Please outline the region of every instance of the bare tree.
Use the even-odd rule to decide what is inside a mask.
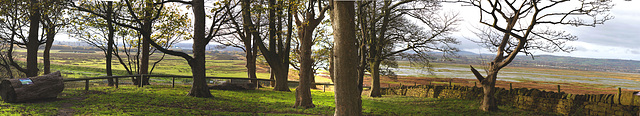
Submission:
[[[229,5],[227,5],[227,10],[225,14],[229,20],[224,24],[226,28],[225,33],[236,33],[226,36],[220,36],[213,39],[214,42],[227,46],[229,46],[241,49],[245,52],[245,57],[246,63],[245,67],[247,68],[247,78],[257,78],[256,73],[256,63],[258,55],[258,49],[254,39],[248,28],[244,26],[241,18],[243,13],[244,9],[240,9],[240,12],[235,8],[243,2],[240,0],[237,1],[231,1]],[[252,79],[251,83],[257,87],[257,81]]]
[[[403,57],[413,61],[421,62],[424,66],[428,66],[429,61],[434,57],[428,53],[436,51],[446,53],[458,52],[457,48],[449,45],[459,43],[455,38],[450,37],[458,21],[457,16],[448,14],[442,16],[438,10],[438,6],[439,2],[415,0],[405,0],[393,1],[389,1],[372,1],[368,3],[359,3],[359,13],[358,22],[360,29],[359,34],[361,38],[360,48],[361,64],[366,64],[361,60],[366,60],[372,77],[371,92],[370,97],[380,97],[380,74],[393,75],[392,71],[381,71],[381,64],[389,67],[398,66],[395,61],[396,57]],[[409,18],[417,19],[419,23],[423,24],[425,27],[409,22]],[[360,77],[365,73],[361,69]],[[367,65],[359,65],[363,69]],[[413,52],[412,54],[404,53],[409,51]],[[366,55],[366,59],[361,57]]]
[[[609,0],[591,0],[571,1],[567,0],[547,1],[535,0],[509,1],[489,0],[485,1],[477,0],[471,0],[469,1],[459,1],[478,8],[481,18],[478,22],[489,27],[489,28],[478,33],[480,45],[488,48],[496,53],[496,57],[490,62],[485,70],[487,75],[483,76],[477,70],[471,66],[471,70],[478,80],[482,85],[484,93],[482,104],[480,108],[485,111],[494,111],[498,110],[495,96],[495,86],[497,75],[499,70],[505,67],[515,59],[518,53],[522,52],[528,55],[532,55],[531,51],[538,50],[548,52],[555,52],[559,51],[568,52],[573,51],[572,47],[565,46],[565,42],[575,40],[578,38],[564,31],[559,31],[548,28],[537,28],[538,25],[555,24],[577,26],[595,26],[613,18],[607,14],[607,13],[612,6]]]
[[[353,1],[332,1],[331,19],[333,29],[335,52],[331,57],[335,57],[335,67],[334,71],[335,75],[335,84],[334,88],[335,92],[335,116],[358,116],[362,115],[362,106],[361,95],[357,85],[358,78],[356,74],[358,61],[356,51],[357,53],[355,29],[355,10]]]

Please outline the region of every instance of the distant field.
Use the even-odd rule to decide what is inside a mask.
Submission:
[[[507,88],[511,82],[516,87],[535,88],[549,90],[557,90],[557,85],[560,85],[564,92],[581,93],[615,93],[618,87],[628,90],[640,90],[640,74],[591,71],[584,71],[560,69],[526,68],[528,67],[513,67],[509,66],[502,70],[498,77],[499,82],[497,86]],[[381,78],[383,87],[390,86],[421,84],[447,84],[451,80],[453,84],[462,85],[473,86],[476,81],[472,74],[470,73],[468,65],[460,64],[432,63],[434,75],[430,75],[427,71],[409,66],[408,62],[400,62],[400,68],[393,70],[399,75],[399,79],[392,79],[385,77]],[[105,64],[103,52],[86,53],[81,53],[59,52],[59,50],[52,50],[52,70],[62,72],[65,78],[73,78],[105,76]],[[207,56],[206,70],[206,76],[229,77],[246,78],[246,70],[244,60],[214,60],[214,56]],[[191,75],[190,69],[185,60],[179,57],[167,55],[162,62],[158,63],[151,74],[182,75]],[[128,75],[122,66],[115,57],[112,62],[115,75]],[[259,66],[257,71],[258,78],[269,78],[268,66]],[[321,72],[322,74],[316,76],[316,82],[322,83],[327,82],[332,82],[328,78],[326,72]],[[16,50],[18,60],[24,60],[25,50]],[[159,52],[151,56],[150,64],[154,62],[162,56]],[[297,71],[291,70],[289,80],[297,80]],[[370,86],[370,79],[368,75],[365,79],[365,86]],[[484,72],[481,65],[474,65],[480,72]],[[165,79],[154,79],[158,82],[166,82]],[[189,79],[183,79],[179,81],[189,82]],[[243,57],[239,55],[235,57]]]
[[[561,85],[561,89],[565,89],[569,92],[582,93],[617,93],[617,88],[621,88],[629,90],[640,90],[640,74],[632,73],[605,72],[597,71],[585,71],[562,69],[533,68],[525,67],[516,67],[508,66],[501,70],[498,76],[498,80],[504,83],[498,83],[498,86],[509,87],[508,83],[513,83],[513,87],[522,87],[544,89],[557,91],[557,85]],[[449,79],[461,79],[469,81],[468,82],[458,83],[460,84],[473,86],[473,82],[477,81],[471,72],[469,65],[463,64],[432,63],[434,75],[430,75],[421,69],[410,67],[408,62],[400,62],[400,68],[394,70],[399,75],[409,78],[408,80],[414,80],[427,77],[444,80]],[[486,75],[482,65],[473,65],[481,74]]]
[[[51,53],[52,71],[61,71],[64,78],[72,78],[91,77],[106,76],[105,59],[104,53],[100,51],[92,53],[83,53],[61,52],[58,50],[52,50]],[[244,60],[214,60],[215,56],[206,55],[206,76],[223,77],[228,77],[247,78],[246,69]],[[176,75],[191,76],[191,70],[186,60],[180,57],[168,55],[166,55],[164,59],[156,65],[156,67],[152,70],[151,74]],[[112,68],[114,72],[114,75],[128,75],[125,68],[120,63],[116,57],[113,57],[112,64]],[[268,79],[270,74],[267,66],[257,66],[257,78]],[[22,61],[26,60],[25,58],[26,50],[20,49],[15,51],[16,53],[17,60]],[[162,57],[162,53],[156,53],[150,56],[150,69],[156,61]],[[326,83],[331,81],[329,79],[321,77],[317,77],[316,82]],[[289,80],[297,80],[297,72],[291,70],[289,75],[294,76]],[[43,57],[39,57],[40,63]],[[244,57],[238,55],[234,57]],[[123,54],[123,60],[126,60]]]

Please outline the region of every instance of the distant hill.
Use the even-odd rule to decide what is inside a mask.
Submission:
[[[530,67],[540,67],[547,68],[568,69],[577,70],[596,71],[619,72],[636,73],[640,73],[640,61],[630,60],[608,59],[582,58],[566,56],[540,55],[534,55],[534,57],[528,56],[518,56],[509,66]],[[459,63],[466,64],[480,64],[484,62],[488,62],[495,57],[493,54],[482,54],[482,55],[470,52],[457,52],[458,57],[451,57],[452,61],[449,62]],[[437,61],[440,62],[448,62],[450,61]]]

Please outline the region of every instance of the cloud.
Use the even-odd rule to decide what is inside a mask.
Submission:
[[[577,57],[600,58],[635,60],[640,60],[640,30],[640,10],[640,1],[633,1],[614,1],[615,6],[611,9],[610,14],[615,17],[615,18],[595,27],[580,27],[561,25],[550,25],[538,26],[538,28],[542,28],[546,26],[553,29],[557,29],[566,31],[578,37],[580,39],[567,43],[577,49],[570,53],[556,53],[534,52],[537,54],[543,54],[569,56]],[[458,4],[445,4],[443,10],[456,10],[460,13],[459,15],[464,21],[460,23],[460,31],[456,35],[462,43],[458,46],[461,50],[477,53],[482,48],[476,44],[466,39],[466,38],[470,38],[474,39],[475,37],[471,31],[475,31],[475,27],[481,27],[478,23],[479,16],[477,9],[470,7],[463,7]]]

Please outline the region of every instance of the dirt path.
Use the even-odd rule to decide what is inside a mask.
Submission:
[[[82,97],[75,97],[73,98],[66,98],[63,100],[68,100],[68,102],[62,103],[60,105],[58,111],[57,116],[73,116],[75,111],[75,110],[71,108],[75,106],[71,103],[75,102],[86,99]]]
[[[70,108],[74,105],[70,103],[63,103],[59,106],[58,113],[55,115],[62,116],[73,116],[73,115],[75,111],[76,110]]]

